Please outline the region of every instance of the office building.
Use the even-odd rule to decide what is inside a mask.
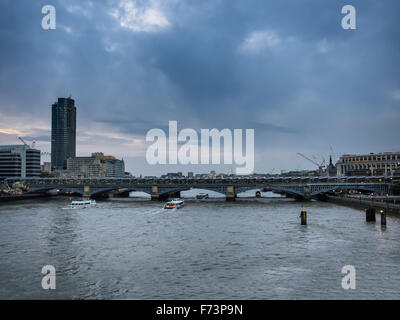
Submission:
[[[40,150],[33,149],[26,145],[4,145],[0,147],[0,179],[9,178],[19,178],[40,177]]]
[[[183,178],[183,176],[182,172],[178,172],[176,173],[168,173],[165,175],[161,175],[161,178],[166,178],[170,179],[177,178]]]
[[[49,162],[44,162],[41,166],[41,173],[51,174],[49,173],[51,173],[51,163]]]
[[[51,144],[51,160],[52,170],[66,169],[66,160],[71,157],[75,157],[76,153],[76,112],[75,101],[70,98],[58,98],[58,101],[52,105],[52,121]]]
[[[72,157],[67,159],[67,172],[70,177],[83,178],[125,178],[125,170],[124,161],[116,158],[112,156],[105,156],[103,153],[97,152],[88,157]]]
[[[387,152],[383,153],[358,154],[350,155],[344,155],[340,157],[336,165],[337,167],[337,174],[340,176],[350,176],[391,175],[396,172],[400,169],[400,152]]]
[[[117,159],[113,158],[115,159],[105,159],[101,160],[101,163],[104,167],[105,173],[105,177],[125,178],[125,170],[124,161],[122,160]]]

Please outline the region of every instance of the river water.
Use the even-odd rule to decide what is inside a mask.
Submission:
[[[378,216],[376,224],[366,223],[363,211],[329,203],[317,202],[300,203],[284,198],[239,199],[232,204],[216,198],[203,201],[187,199],[185,208],[174,211],[161,211],[162,203],[138,198],[112,199],[98,202],[98,207],[79,210],[62,210],[68,199],[54,198],[0,204],[0,299],[58,299],[62,298],[117,299],[379,299],[400,299],[400,216],[387,216],[387,229],[381,229]],[[53,265],[56,269],[56,290],[44,290],[41,285],[42,277],[41,270],[44,265]],[[346,265],[353,265],[356,270],[356,290],[342,289],[342,268]],[[300,226],[299,215],[301,210],[308,211],[308,226]],[[193,197],[190,192],[182,195]]]

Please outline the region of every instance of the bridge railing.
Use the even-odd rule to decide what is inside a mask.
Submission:
[[[180,184],[189,183],[208,183],[212,184],[217,183],[246,183],[250,184],[257,183],[267,184],[272,183],[283,183],[287,182],[292,183],[311,183],[346,182],[384,182],[389,183],[392,181],[392,177],[376,176],[335,177],[327,177],[276,177],[254,178],[249,177],[223,178],[22,178],[9,178],[5,180],[10,183],[25,181],[29,183],[47,183],[51,181],[59,183],[91,183],[89,182],[98,183],[141,183],[173,183]]]

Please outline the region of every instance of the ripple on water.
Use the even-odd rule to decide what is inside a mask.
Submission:
[[[162,203],[127,199],[109,201],[99,201],[98,208],[70,211],[61,209],[65,204],[63,200],[42,200],[0,205],[0,298],[43,298],[50,297],[40,287],[37,280],[43,265],[52,264],[57,268],[57,292],[51,297],[64,298],[202,299],[305,299],[327,299],[400,298],[400,276],[397,271],[400,260],[400,218],[389,215],[386,231],[378,225],[366,224],[361,211],[331,204],[317,202],[299,203],[286,199],[263,199],[256,201],[241,199],[234,204],[215,199],[208,201],[187,200],[184,208],[172,213],[162,210]],[[346,264],[353,264],[357,271],[357,290],[350,294],[341,288],[341,268]],[[299,226],[299,213],[303,208],[309,212],[307,226]]]

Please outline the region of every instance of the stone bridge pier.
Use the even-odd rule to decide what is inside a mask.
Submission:
[[[303,199],[301,200],[305,200],[307,201],[311,200],[311,187],[309,186],[304,186],[303,189]]]
[[[168,199],[169,198],[180,198],[180,191],[166,192],[160,193],[160,190],[158,186],[152,186],[151,189],[151,200],[156,201],[164,201]]]
[[[76,189],[77,192],[81,194],[83,198],[109,198],[109,190],[102,188],[95,188],[97,187],[92,188],[91,186],[85,185],[84,185],[82,190],[82,187]]]
[[[161,199],[159,199],[158,186],[152,186],[151,189],[151,200],[153,201],[157,201]]]
[[[83,191],[83,197],[86,198],[90,198],[91,196],[91,191],[90,186],[84,186]]]
[[[236,199],[236,195],[235,188],[234,186],[227,186],[226,189],[226,201],[234,201]]]

